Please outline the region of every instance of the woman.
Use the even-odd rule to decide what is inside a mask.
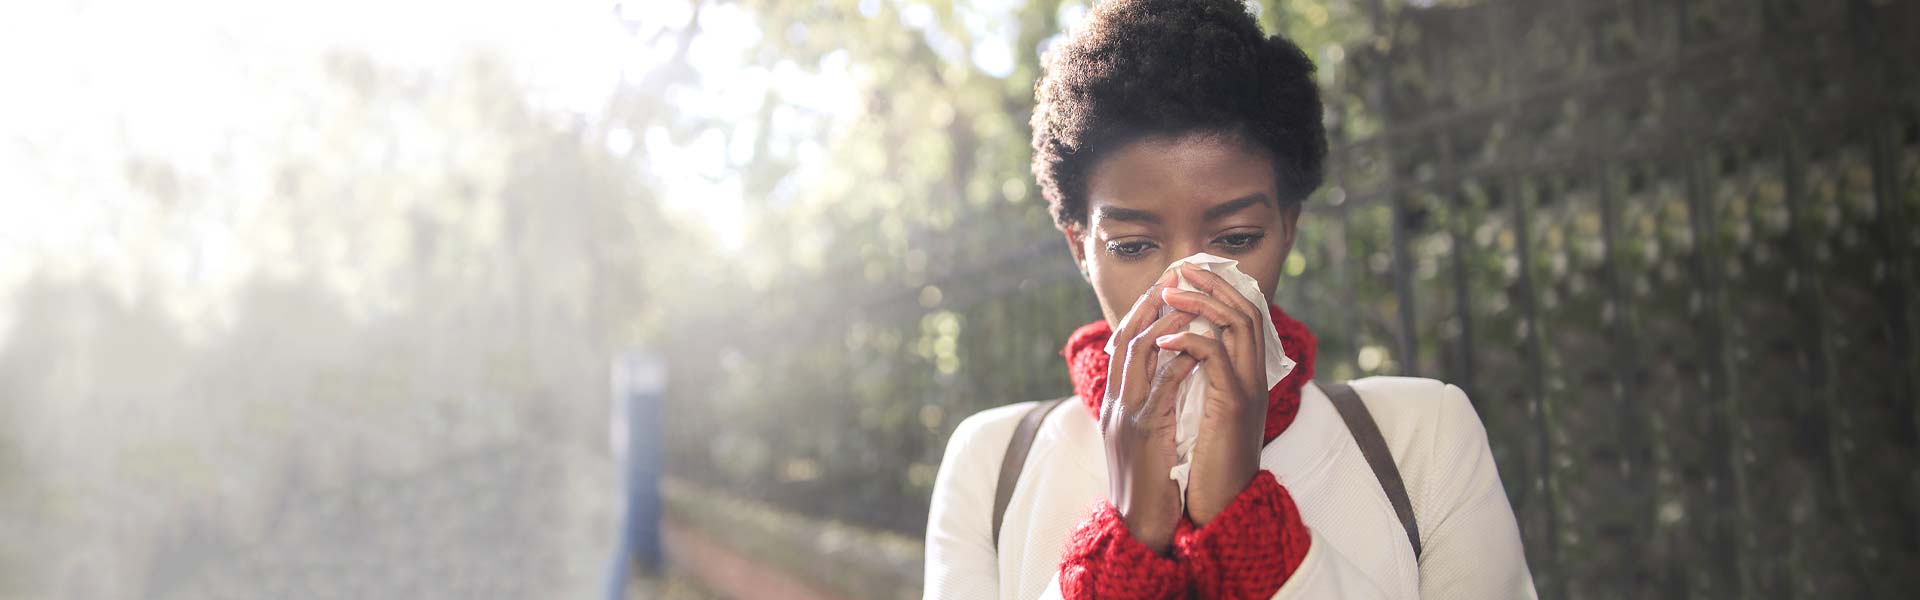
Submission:
[[[936,481],[927,535],[926,591],[929,598],[1135,597],[1302,598],[1518,598],[1535,596],[1515,523],[1477,415],[1460,388],[1429,379],[1375,377],[1325,389],[1311,382],[1315,360],[1313,334],[1276,306],[1257,306],[1211,272],[1184,270],[1192,291],[1177,289],[1171,263],[1202,252],[1231,259],[1271,298],[1293,243],[1304,199],[1320,184],[1326,143],[1310,60],[1289,40],[1265,36],[1238,0],[1110,0],[1098,4],[1081,30],[1049,56],[1033,119],[1034,173],[1075,260],[1097,295],[1104,317],[1074,332],[1063,350],[1076,394],[1059,410],[1036,412],[1032,402],[989,410],[966,419],[954,433]],[[1204,406],[1184,494],[1167,474],[1176,461],[1174,394],[1195,373],[1205,373]],[[1297,366],[1270,389],[1266,384],[1263,311],[1270,315],[1281,349]],[[1016,440],[1015,431],[1030,414],[1034,426]],[[1213,326],[1199,333],[1187,330],[1197,320]]]

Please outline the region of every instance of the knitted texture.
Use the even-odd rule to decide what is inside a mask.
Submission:
[[[1311,543],[1309,531],[1301,519],[1291,496],[1270,472],[1261,471],[1243,492],[1206,526],[1176,534],[1173,544],[1193,591],[1201,598],[1236,599],[1271,598],[1304,560]]]
[[[1305,559],[1311,538],[1290,495],[1269,472],[1262,470],[1219,516],[1199,530],[1183,517],[1174,535],[1174,558],[1161,557],[1133,538],[1111,502],[1104,500],[1071,536],[1060,569],[1062,594],[1067,598],[1169,598],[1191,590],[1206,598],[1270,598]],[[1264,437],[1269,443],[1293,422],[1298,413],[1301,390],[1313,375],[1316,341],[1309,329],[1276,306],[1268,307],[1285,352],[1298,366],[1269,391]],[[1097,421],[1105,393],[1110,357],[1103,349],[1112,333],[1110,325],[1101,319],[1074,331],[1063,351],[1076,392]]]
[[[1288,315],[1278,306],[1269,305],[1270,313],[1285,354],[1297,363],[1296,367],[1269,391],[1264,438],[1269,443],[1292,423],[1298,411],[1301,389],[1314,375],[1317,340],[1306,326]],[[1062,353],[1067,361],[1074,390],[1097,421],[1105,394],[1110,357],[1104,349],[1113,329],[1105,320],[1097,320],[1078,329],[1070,337]]]
[[[1188,588],[1186,570],[1174,560],[1157,554],[1132,537],[1111,502],[1102,501],[1072,535],[1060,569],[1060,586],[1064,598],[1123,598],[1162,599],[1182,595]]]

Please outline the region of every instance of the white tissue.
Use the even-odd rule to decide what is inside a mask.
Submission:
[[[1264,334],[1266,389],[1270,389],[1294,369],[1296,363],[1285,355],[1270,314],[1266,309],[1268,304],[1256,280],[1237,269],[1237,261],[1202,252],[1174,262],[1167,268],[1171,271],[1189,263],[1218,275],[1255,306],[1260,308],[1261,330]],[[1197,366],[1195,372],[1183,381],[1176,393],[1176,463],[1168,475],[1179,484],[1183,505],[1188,484],[1191,453],[1197,439],[1205,407],[1204,397],[1208,379],[1203,368]],[[1188,331],[1199,333],[1216,332],[1215,325],[1203,317],[1196,317],[1188,327]],[[1177,287],[1182,290],[1199,291],[1181,274],[1177,274]],[[1156,360],[1163,362],[1174,358],[1178,352],[1162,349]],[[1116,340],[1109,338],[1106,351],[1115,356]],[[1174,310],[1168,306],[1162,306],[1159,315],[1164,316]]]

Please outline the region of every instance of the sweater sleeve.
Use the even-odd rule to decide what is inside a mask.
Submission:
[[[1311,545],[1311,537],[1290,495],[1270,471],[1261,471],[1223,511],[1204,527],[1182,530],[1175,538],[1176,555],[1184,566],[1194,590],[1201,598],[1268,598],[1274,595],[1303,562]]]
[[[1163,599],[1183,595],[1188,586],[1186,573],[1175,560],[1159,555],[1131,536],[1115,507],[1109,501],[1102,501],[1088,518],[1080,523],[1070,537],[1058,575],[1062,597],[1070,599],[1096,598],[1107,599]]]
[[[1409,394],[1406,399],[1429,412],[1416,413],[1435,432],[1409,454],[1435,462],[1408,472],[1409,491],[1420,525],[1423,553],[1418,560],[1418,598],[1438,600],[1495,598],[1530,599],[1537,597],[1520,543],[1517,526],[1498,476],[1482,423],[1460,388],[1425,379],[1426,392]],[[1312,548],[1300,566],[1273,597],[1277,600],[1308,600],[1322,598],[1385,598],[1385,592],[1353,562],[1315,531]]]
[[[1485,598],[1533,598],[1537,596],[1523,550],[1518,527],[1496,467],[1482,423],[1465,393],[1454,385],[1436,385],[1438,398],[1427,400],[1435,410],[1434,421],[1437,432],[1426,455],[1445,458],[1414,492],[1416,505],[1429,507],[1419,518],[1424,552],[1419,561],[1420,596],[1427,599],[1454,600]]]
[[[964,420],[952,435],[934,483],[925,540],[924,598],[931,600],[991,598],[1000,593],[998,554],[992,538],[991,509],[994,499],[997,471],[1016,420],[1012,417],[1029,405],[1021,404],[991,410]]]

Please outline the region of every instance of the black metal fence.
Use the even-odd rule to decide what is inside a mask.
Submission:
[[[1920,237],[1920,97],[1910,62],[1920,55],[1920,3],[1865,0],[1509,0],[1416,7],[1364,1],[1378,37],[1347,48],[1348,87],[1329,91],[1335,150],[1331,182],[1314,200],[1277,300],[1320,334],[1323,379],[1401,373],[1444,378],[1468,390],[1486,423],[1544,597],[1896,597],[1920,584],[1920,464],[1914,256]],[[955,235],[925,237],[925,276],[873,301],[799,292],[760,300],[793,305],[727,325],[779,343],[696,343],[676,365],[669,452],[675,472],[805,512],[918,535],[945,436],[964,416],[990,406],[1063,394],[1068,387],[1058,348],[1071,328],[1097,317],[1091,296],[1033,202],[974,216]]]
[[[1449,378],[1471,391],[1489,429],[1544,592],[1556,597],[1672,597],[1893,596],[1912,586],[1920,522],[1916,522],[1914,303],[1915,205],[1920,203],[1915,91],[1908,61],[1919,54],[1920,13],[1914,3],[1697,1],[1535,2],[1377,12],[1384,41],[1355,55],[1371,105],[1385,116],[1377,134],[1342,147],[1335,235],[1313,249],[1347,275],[1331,282],[1361,313],[1307,312],[1343,329],[1328,338],[1392,348],[1398,372]]]

